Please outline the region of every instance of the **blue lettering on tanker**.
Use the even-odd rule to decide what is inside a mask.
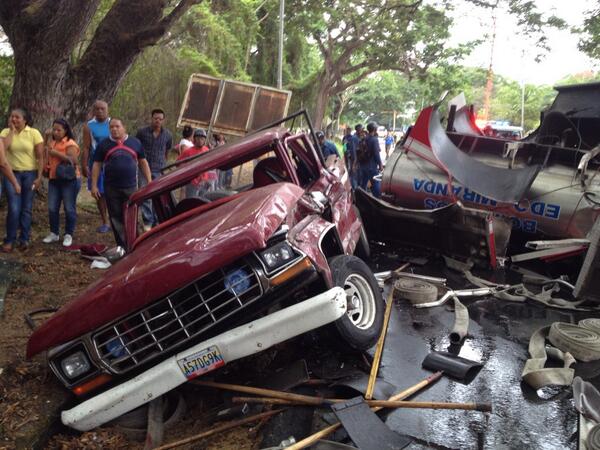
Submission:
[[[527,213],[534,217],[546,218],[553,220],[560,220],[561,205],[553,204],[538,201],[527,204],[520,205],[516,204],[512,206],[517,213]],[[436,182],[431,180],[413,178],[413,191],[447,198],[449,189],[447,184]],[[497,206],[497,202],[479,194],[472,190],[458,185],[453,185],[452,190],[455,197],[461,199],[462,201],[484,206]],[[530,218],[525,218],[509,217],[512,219],[514,228],[522,230],[526,232],[535,233],[538,227],[538,221]],[[446,201],[429,197],[424,200],[425,208],[430,209],[440,208],[449,204]]]

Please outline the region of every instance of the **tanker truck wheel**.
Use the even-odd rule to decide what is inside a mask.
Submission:
[[[383,324],[385,304],[376,280],[372,272],[363,260],[357,257],[346,255],[342,255],[331,258],[329,262],[334,284],[341,287],[345,290],[347,299],[347,313],[333,324],[336,334],[347,344],[353,348],[363,351],[372,347],[377,341],[380,335]]]

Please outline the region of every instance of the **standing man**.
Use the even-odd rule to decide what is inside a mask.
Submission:
[[[97,99],[93,106],[93,118],[83,125],[83,145],[82,168],[83,176],[88,177],[88,191],[92,192],[92,184],[91,175],[95,152],[98,146],[102,141],[110,136],[109,127],[108,104],[104,101]],[[97,184],[99,195],[97,198],[97,205],[102,222],[101,226],[96,230],[100,233],[110,232],[106,201],[104,197],[104,174],[101,170]]]
[[[352,164],[351,169],[351,179],[353,184],[354,190],[359,185],[360,181],[360,174],[358,158],[358,152],[361,144],[364,140],[363,132],[364,128],[362,124],[356,124],[355,127],[355,133],[350,137],[349,143],[352,147],[351,152],[353,156]]]
[[[386,162],[389,157],[389,152],[391,148],[394,143],[394,137],[391,132],[392,131],[388,131],[385,140],[385,144]]]
[[[317,131],[316,134],[321,151],[325,160],[331,155],[338,156],[337,148],[334,143],[328,140],[325,140],[325,134],[321,131]]]
[[[110,137],[104,140],[98,147],[94,156],[94,163],[92,169],[92,195],[96,198],[100,197],[98,185],[100,173],[104,168],[104,194],[116,243],[122,248],[126,247],[125,241],[123,207],[132,193],[136,191],[138,184],[138,169],[147,180],[151,180],[151,172],[141,142],[133,137],[129,137],[121,120],[117,118],[112,118],[109,125],[110,131]]]
[[[141,142],[151,173],[151,179],[153,180],[161,176],[161,170],[166,164],[168,153],[172,147],[172,136],[169,130],[163,127],[163,123],[165,119],[165,112],[161,109],[154,109],[151,113],[151,125],[138,130],[136,137]],[[142,204],[142,215],[145,231],[149,230],[152,226],[156,225],[156,218],[153,211],[151,201],[149,200]],[[145,181],[141,176],[138,181],[140,182],[140,188],[146,185],[151,180]]]
[[[352,134],[352,129],[347,126],[345,135],[343,141],[345,148],[344,156],[346,168],[350,180],[351,186],[354,191],[357,185],[355,173],[356,171],[356,151],[357,145]]]
[[[380,187],[380,181],[373,179],[383,168],[380,156],[380,149],[379,140],[377,134],[377,124],[371,121],[367,126],[368,135],[364,143],[360,145],[357,156],[360,169],[359,175],[360,179],[360,187],[366,191],[367,185],[371,182],[371,191],[374,196],[379,198],[381,194]]]

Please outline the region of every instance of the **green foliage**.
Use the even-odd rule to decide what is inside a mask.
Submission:
[[[166,111],[166,121],[165,126],[174,131],[189,78],[192,73],[200,73],[220,77],[243,80],[251,80],[244,66],[246,54],[258,31],[254,13],[253,1],[239,1],[225,2],[216,0],[212,2],[204,2],[190,9],[160,45],[146,49],[138,59],[122,84],[111,106],[111,113],[123,117],[131,131],[145,125],[149,119],[149,112],[157,106]]]
[[[584,20],[582,29],[574,31],[577,31],[584,34],[583,35],[579,43],[579,49],[591,57],[596,59],[600,59],[600,1],[596,1],[596,5],[595,9],[587,11],[585,20]]]
[[[12,56],[0,55],[0,128],[3,128],[6,122],[9,103],[12,89],[14,74],[14,60]]]
[[[247,1],[227,2],[227,5],[223,5],[219,2],[204,2],[193,7],[174,28],[168,41],[168,45],[172,47],[184,47],[189,50],[193,50],[207,60],[207,64],[214,67],[218,74],[240,80],[249,80],[245,65],[246,55],[255,39],[258,27],[253,7],[253,2]]]
[[[490,107],[490,117],[496,120],[506,120],[515,125],[520,125],[521,119],[521,105],[522,87],[518,82],[502,78],[496,82]],[[545,85],[537,86],[525,84],[524,90],[524,132],[534,130],[539,124],[540,112],[548,107],[552,102],[557,92],[550,86]]]
[[[586,83],[600,81],[600,72],[587,71],[582,73],[574,74],[569,75],[562,79],[555,84],[559,86],[562,85],[566,85],[582,83]]]
[[[474,105],[476,112],[482,108],[486,81],[486,71],[483,69],[449,65],[432,68],[422,80],[410,80],[401,73],[388,71],[375,74],[359,84],[351,95],[343,119],[346,123],[364,122],[374,120],[389,128],[392,124],[392,111],[397,111],[396,127],[406,126],[415,121],[416,115],[423,107],[436,103],[445,91],[449,92],[449,98],[463,92],[468,103]],[[490,117],[495,120],[506,120],[515,125],[521,125],[521,86],[518,82],[496,75],[494,79],[494,87],[491,98]],[[524,123],[526,131],[533,129],[538,125],[540,111],[548,107],[557,93],[549,86],[537,86],[526,84],[525,89],[525,106]]]

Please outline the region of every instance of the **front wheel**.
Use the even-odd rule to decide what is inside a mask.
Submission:
[[[353,256],[342,255],[331,258],[329,262],[334,284],[343,288],[346,292],[347,304],[347,313],[333,324],[339,336],[352,347],[359,350],[366,350],[372,347],[377,341],[382,330],[385,305],[375,278],[368,266],[359,258]]]

